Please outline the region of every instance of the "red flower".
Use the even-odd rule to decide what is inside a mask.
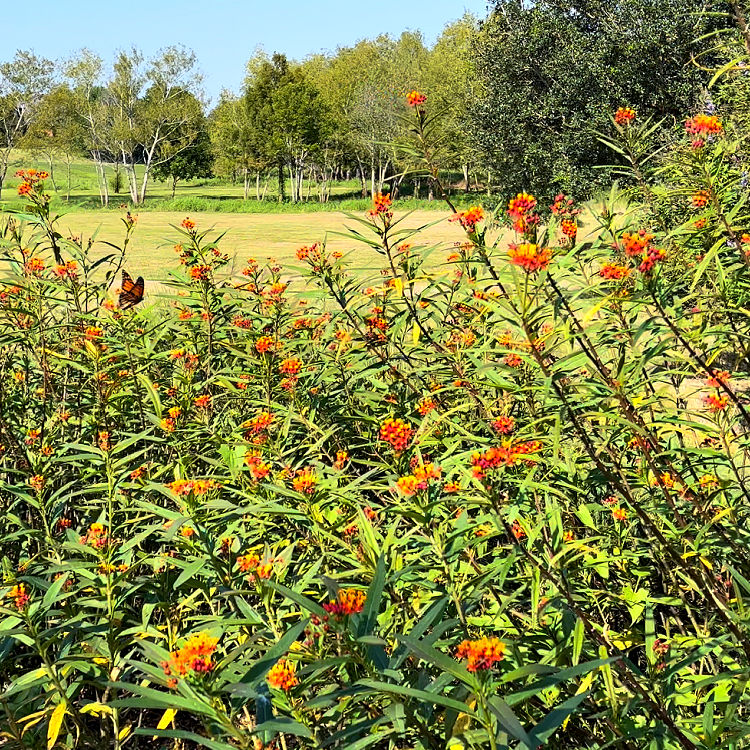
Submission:
[[[491,669],[495,663],[501,661],[504,657],[505,646],[498,638],[494,637],[490,638],[484,637],[477,640],[464,640],[458,647],[456,654],[457,658],[462,659],[467,659],[467,669],[471,672]]]
[[[551,259],[551,253],[549,249],[540,247],[533,243],[523,243],[519,245],[510,245],[508,255],[511,263],[521,267],[528,273],[539,271],[547,268]]]
[[[387,418],[382,424],[380,430],[380,439],[390,444],[396,452],[401,452],[407,448],[411,440],[414,431],[407,423],[400,419]]]
[[[636,111],[629,107],[620,107],[615,114],[614,119],[617,124],[621,126],[627,125],[636,119]]]
[[[418,107],[422,105],[427,101],[427,96],[423,94],[418,91],[414,90],[407,94],[406,99],[407,105],[413,108]]]

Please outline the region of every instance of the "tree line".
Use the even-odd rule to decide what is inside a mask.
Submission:
[[[405,32],[396,38],[385,35],[300,61],[259,51],[250,58],[240,91],[224,91],[212,107],[206,100],[195,54],[181,47],[168,47],[149,59],[136,49],[119,52],[109,70],[101,57],[85,49],[65,62],[54,62],[24,50],[0,66],[0,192],[7,177],[13,149],[29,149],[46,158],[56,182],[55,166],[63,165],[68,198],[71,190],[71,165],[76,158],[89,157],[95,165],[100,201],[108,205],[112,173],[125,182],[133,205],[144,203],[152,179],[171,181],[173,194],[178,181],[211,175],[244,185],[244,198],[266,199],[272,191],[280,201],[329,200],[333,182],[356,179],[364,196],[385,189],[428,198],[432,183],[410,173],[399,145],[410,137],[402,117],[405,93],[418,88],[440,116],[440,156],[455,189],[505,191],[523,186],[541,193],[573,190],[582,197],[593,190],[607,157],[595,136],[613,109],[625,103],[675,120],[684,116],[703,94],[711,74],[711,39],[718,27],[732,21],[732,6],[711,2],[699,6],[687,0],[535,0],[497,0],[484,20],[468,15],[446,26],[436,43],[428,46],[418,32]]]

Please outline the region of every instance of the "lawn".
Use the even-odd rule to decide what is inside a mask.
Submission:
[[[329,248],[345,252],[355,250],[353,265],[360,268],[374,267],[382,263],[380,256],[362,244],[336,233],[346,231],[346,226],[357,227],[356,222],[339,212],[292,214],[197,214],[192,217],[201,229],[215,229],[217,233],[227,232],[220,246],[234,259],[234,267],[238,272],[249,256],[261,260],[271,257],[283,263],[296,262],[295,253],[300,246],[327,239]],[[134,274],[142,275],[149,280],[165,280],[169,270],[177,265],[177,258],[173,248],[179,234],[168,225],[179,225],[185,214],[170,212],[146,212],[139,215],[133,239],[128,251],[126,266]],[[88,238],[95,234],[96,241],[95,250],[104,252],[108,250],[103,241],[119,244],[125,232],[121,220],[125,212],[99,211],[73,212],[60,220],[61,232]],[[447,245],[462,239],[461,229],[448,221],[449,212],[415,211],[408,216],[405,226],[414,227],[431,224],[420,236],[420,242],[427,244],[443,243]]]

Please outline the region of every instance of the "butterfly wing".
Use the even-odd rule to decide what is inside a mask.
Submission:
[[[126,309],[134,306],[142,301],[144,292],[144,277],[140,277],[134,282],[128,271],[122,270],[122,278],[121,291],[119,297],[119,304],[121,309]]]

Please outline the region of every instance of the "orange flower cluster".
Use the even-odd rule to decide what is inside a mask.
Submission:
[[[87,544],[97,549],[104,549],[109,543],[109,538],[107,528],[102,524],[98,522],[91,524],[86,534],[80,537],[80,544]]]
[[[630,275],[630,269],[626,266],[620,265],[614,262],[605,262],[600,269],[599,274],[602,278],[609,280],[621,280]]]
[[[373,197],[373,208],[369,210],[368,215],[373,218],[381,215],[387,218],[391,217],[392,200],[389,194],[375,193]]]
[[[726,385],[731,378],[731,374],[727,371],[714,371],[714,374],[707,377],[706,382],[709,387],[719,388],[722,384]]]
[[[199,408],[204,408],[204,409],[209,407],[211,402],[211,394],[202,394],[194,399],[194,405]]]
[[[539,216],[534,210],[537,205],[537,200],[533,195],[525,193],[518,193],[517,196],[509,201],[508,210],[508,215],[513,222],[515,231],[522,234],[527,232],[534,226],[539,223]]]
[[[55,267],[55,274],[61,279],[69,279],[73,280],[77,278],[78,272],[78,265],[76,261],[71,260]]]
[[[648,234],[645,230],[641,229],[636,233],[623,232],[622,239],[623,247],[625,254],[629,257],[640,257],[647,250],[654,238],[653,234]]]
[[[339,470],[342,469],[349,459],[348,451],[344,450],[339,450],[336,454],[336,458],[332,468]]]
[[[261,354],[273,351],[276,347],[276,343],[273,337],[267,335],[263,335],[257,340],[255,344],[256,351]]]
[[[397,487],[405,496],[413,496],[418,491],[422,491],[427,489],[431,481],[440,479],[442,472],[440,467],[428,462],[421,466],[417,466],[414,470],[413,474],[400,477],[397,481]]]
[[[273,571],[274,560],[269,560],[264,563],[258,555],[251,553],[246,555],[237,557],[237,562],[240,572],[245,573],[252,573],[259,579],[269,579]]]
[[[417,409],[418,413],[422,416],[425,416],[432,411],[437,408],[437,404],[433,398],[428,396],[422,399],[419,403]]]
[[[18,194],[22,196],[28,195],[43,181],[49,178],[49,173],[45,171],[38,171],[35,169],[31,168],[27,170],[19,170],[15,172],[15,176],[22,179],[22,181],[18,188]]]
[[[509,416],[501,416],[491,423],[492,428],[499,434],[508,435],[512,433],[515,427],[515,421],[513,417]]]
[[[359,613],[363,610],[366,597],[365,591],[358,589],[342,589],[338,591],[336,600],[323,605],[324,610],[331,615],[338,618]]]
[[[180,496],[186,497],[192,494],[196,496],[204,495],[210,491],[220,488],[221,484],[213,480],[204,479],[198,480],[177,479],[166,485],[171,491]]]
[[[467,232],[472,233],[476,231],[476,226],[484,220],[484,212],[482,206],[471,206],[468,210],[455,213],[450,219],[450,221],[458,221]]]
[[[46,267],[42,259],[36,256],[27,259],[24,265],[24,274],[31,275],[39,276],[44,272]]]
[[[270,669],[266,677],[268,684],[273,688],[279,689],[287,692],[300,683],[296,675],[293,663],[285,659],[281,659]]]
[[[252,476],[255,481],[259,481],[266,478],[270,474],[271,466],[262,460],[260,454],[254,451],[248,451],[245,456],[245,462],[250,469]]]
[[[629,124],[636,119],[636,111],[629,107],[619,107],[615,114],[614,119],[617,124],[621,126],[624,126]]]
[[[312,494],[318,481],[315,471],[312,467],[308,467],[297,471],[295,476],[292,480],[292,485],[295,491],[305,494]]]
[[[519,460],[523,460],[527,465],[533,465],[536,461],[532,454],[538,452],[542,447],[539,441],[516,442],[511,439],[507,439],[499,446],[491,448],[483,452],[476,452],[471,455],[472,472],[476,479],[482,479],[486,476],[486,472],[502,466],[510,467],[515,465]]]
[[[395,451],[399,453],[405,450],[408,446],[412,438],[414,431],[409,424],[400,419],[394,419],[389,417],[381,424],[379,436],[381,440],[385,441],[393,447]]]
[[[662,262],[666,257],[666,251],[660,248],[650,246],[643,255],[638,270],[643,274],[648,275],[653,270],[657,263]]]
[[[194,230],[197,224],[187,216],[181,223],[181,227],[188,231]]]
[[[179,676],[179,677],[200,676],[210,673],[215,668],[215,664],[211,658],[215,651],[218,643],[218,638],[213,638],[208,633],[202,632],[191,636],[180,649],[172,652],[170,661],[162,662],[161,666],[168,677]],[[171,688],[176,685],[176,680],[172,679],[168,683]]]
[[[296,376],[301,372],[302,366],[302,361],[296,357],[284,359],[279,366],[279,372],[284,375],[291,376]]]
[[[14,600],[14,604],[19,611],[24,609],[30,600],[30,597],[27,592],[25,584],[21,583],[12,587],[6,596]]]
[[[427,96],[416,90],[407,93],[406,100],[408,106],[414,108],[418,107],[422,105],[427,101]]]
[[[494,637],[490,638],[484,637],[476,640],[465,640],[458,646],[456,654],[457,659],[467,659],[467,669],[471,672],[492,669],[495,663],[504,659],[505,646],[498,638]]]
[[[189,270],[189,275],[192,281],[209,281],[211,274],[211,266],[204,264],[200,264],[191,267]]]
[[[545,248],[540,248],[537,244],[531,243],[523,243],[519,245],[510,245],[508,252],[509,259],[512,264],[520,266],[528,273],[546,269],[550,263],[551,257],[551,253],[549,249]]]
[[[691,198],[692,207],[698,209],[704,208],[708,203],[710,199],[710,194],[704,190],[700,190],[693,194]]]
[[[243,424],[245,430],[244,437],[257,445],[267,442],[269,429],[275,419],[274,413],[267,411],[260,411],[252,418]]]
[[[616,507],[612,509],[612,515],[615,521],[623,521],[627,520],[627,512],[624,508]]]
[[[709,394],[704,397],[704,401],[709,410],[714,413],[722,411],[727,407],[729,401],[729,397],[725,395],[721,395],[717,394]]]
[[[98,435],[98,445],[101,450],[106,452],[111,450],[111,437],[109,431],[100,431]]]
[[[575,219],[564,219],[561,223],[561,229],[564,235],[568,237],[571,241],[575,241],[577,234],[578,225]]]
[[[40,493],[43,488],[45,483],[45,479],[43,475],[38,474],[33,476],[29,480],[29,484],[33,490]]]
[[[696,136],[703,137],[710,135],[718,135],[724,130],[721,121],[714,115],[699,114],[685,121],[685,128],[688,134]]]

